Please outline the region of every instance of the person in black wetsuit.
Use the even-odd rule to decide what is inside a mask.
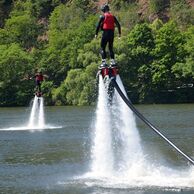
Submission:
[[[41,92],[41,83],[43,82],[44,78],[44,76],[40,70],[39,72],[35,74],[34,79],[35,77],[36,86],[36,90],[39,92]]]
[[[106,4],[102,6],[101,10],[103,13],[103,14],[101,17],[100,15],[100,19],[96,28],[96,32],[95,37],[97,37],[100,28],[101,28],[103,32],[102,34],[101,43],[101,49],[102,65],[100,66],[105,66],[106,64],[106,56],[107,58],[106,51],[106,46],[108,42],[108,44],[110,55],[111,61],[111,65],[116,65],[115,62],[114,52],[113,49],[114,35],[115,23],[117,27],[119,32],[119,38],[121,35],[121,27],[116,17],[109,12],[110,9],[108,5]]]

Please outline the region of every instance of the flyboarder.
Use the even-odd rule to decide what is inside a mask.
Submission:
[[[42,93],[41,86],[42,82],[46,79],[44,78],[48,76],[42,74],[42,71],[38,70],[35,70],[35,72],[34,76],[31,76],[27,75],[24,79],[30,80],[34,79],[35,81],[35,94],[37,97],[41,97],[42,95]]]
[[[96,28],[96,32],[95,36],[96,38],[100,29],[101,28],[103,32],[102,34],[101,43],[101,52],[102,62],[101,66],[102,68],[106,66],[107,66],[106,59],[107,55],[106,54],[106,46],[108,42],[109,51],[111,60],[110,61],[110,65],[112,66],[116,66],[114,53],[113,48],[114,39],[114,35],[115,23],[116,25],[119,33],[119,37],[121,37],[121,27],[116,17],[110,13],[110,9],[108,5],[109,4],[105,4],[101,7],[101,11],[103,12],[103,15],[100,16],[100,19]]]
[[[41,83],[43,82],[44,78],[44,77],[41,71],[38,71],[38,73],[36,73],[34,77],[35,79],[36,87],[36,91],[39,93],[41,93]]]
[[[34,80],[35,82],[34,94],[38,97],[42,97],[42,90],[41,86],[42,82],[46,79],[44,78],[48,78],[48,76],[47,75],[43,75],[41,70],[35,69],[33,73],[33,75],[31,75],[27,73],[24,77],[25,78],[21,79],[22,81],[25,80]]]

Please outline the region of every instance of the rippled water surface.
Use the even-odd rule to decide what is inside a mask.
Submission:
[[[45,107],[44,113],[45,119],[45,127],[40,129],[28,129],[28,125],[30,114],[30,108],[0,108],[0,193],[31,193],[35,194],[48,193],[87,194],[154,194],[175,193],[194,194],[194,171],[185,160],[173,150],[150,129],[143,124],[139,119],[136,119],[138,131],[140,136],[142,149],[146,160],[145,167],[141,168],[141,172],[128,174],[127,172],[121,175],[115,168],[115,173],[111,176],[100,177],[90,174],[92,160],[91,153],[94,136],[93,128],[96,116],[95,113],[95,107]],[[137,105],[137,109],[166,135],[178,146],[189,155],[194,158],[194,104],[180,104],[176,105]]]

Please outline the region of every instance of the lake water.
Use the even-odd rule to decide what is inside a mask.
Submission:
[[[189,194],[194,194],[194,169],[177,152],[173,150],[150,129],[143,124],[139,119],[136,119],[137,127],[140,138],[140,143],[143,154],[133,165],[133,169],[129,169],[122,173],[115,167],[114,172],[105,176],[98,176],[91,173],[93,159],[92,154],[94,154],[92,150],[94,139],[94,125],[96,118],[96,107],[45,107],[44,112],[45,126],[42,128],[29,128],[28,125],[31,108],[0,108],[0,193],[12,193],[16,194],[27,193],[39,194],[44,193],[87,194],[168,194],[178,193]],[[135,107],[156,126],[180,148],[190,156],[194,158],[194,104],[180,104],[176,105],[139,105]],[[119,144],[117,144],[117,152],[114,156],[115,165],[119,164],[120,155]],[[117,136],[114,131],[113,143]],[[140,163],[141,160],[141,168],[134,166]]]

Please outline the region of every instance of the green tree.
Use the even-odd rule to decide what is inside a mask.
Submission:
[[[49,75],[50,79],[53,80],[54,85],[59,86],[62,81],[64,80],[67,75],[67,71],[71,68],[77,68],[80,66],[77,60],[78,52],[84,45],[86,43],[93,39],[95,26],[96,18],[95,16],[90,16],[85,20],[83,17],[83,11],[76,7],[76,13],[75,18],[71,13],[75,11],[74,7],[66,7],[63,5],[59,5],[54,11],[51,17],[51,21],[49,29],[49,42],[48,46],[44,52],[40,63],[42,67],[46,70]],[[66,14],[69,14],[66,19]]]
[[[57,104],[70,104],[77,105],[77,104],[81,105],[92,104],[94,101],[96,96],[95,95],[95,91],[97,67],[100,61],[100,59],[98,56],[98,42],[99,41],[95,40],[90,43],[85,44],[83,48],[79,50],[79,55],[78,53],[77,59],[80,68],[78,69],[73,69],[69,71],[66,79],[62,83],[59,88],[53,90],[53,101]]]
[[[65,78],[69,69],[69,64],[71,59],[69,53],[74,49],[72,45],[71,45],[73,40],[75,37],[75,32],[77,28],[78,25],[83,22],[83,18],[82,17],[83,12],[80,8],[75,8],[75,9],[71,6],[68,7],[62,4],[61,4],[54,9],[50,18],[50,22],[48,34],[49,38],[49,42],[46,49],[42,51],[42,55],[41,59],[39,63],[40,65],[45,71],[49,76],[49,80],[53,81],[54,86],[56,87],[60,85],[61,83]],[[77,14],[74,15],[71,13],[75,11]],[[76,27],[76,22],[78,22]]]
[[[11,43],[15,42],[19,43],[22,47],[27,48],[27,49],[35,45],[38,34],[38,25],[37,27],[36,22],[35,18],[34,18],[29,15],[24,15],[20,16],[13,16],[9,19],[6,22],[5,27],[7,38],[6,36],[7,43]]]
[[[183,35],[180,31],[177,26],[174,22],[169,22],[159,29],[156,35],[156,46],[154,50],[154,53],[155,59],[152,65],[152,80],[155,85],[157,89],[157,90],[174,88],[176,85],[176,81],[174,73],[172,71],[173,66],[177,63],[184,62],[185,57],[186,53],[185,48],[184,50],[185,39]]]
[[[32,59],[18,44],[12,43],[14,44],[6,45],[0,45],[0,70],[1,74],[0,81],[0,104],[1,106],[8,105],[18,105],[27,104],[29,101],[29,99],[32,94],[32,82],[24,80],[23,78],[25,77],[26,73],[28,73],[32,70],[31,61],[32,63]]]
[[[92,104],[94,101],[95,84],[96,80],[95,79],[96,71],[97,67],[95,63],[91,64],[92,65],[87,66],[85,70],[77,69],[70,70],[67,77],[65,81],[65,87],[67,91],[66,96],[67,102],[68,104],[77,105],[81,105]]]
[[[132,30],[129,34],[128,37],[129,56],[130,60],[129,63],[130,67],[129,72],[130,70],[130,76],[132,86],[138,90],[140,101],[144,101],[151,96],[152,85],[151,76],[151,66],[153,59],[153,55],[152,53],[155,46],[154,38],[152,32],[152,31],[148,24],[144,23],[142,24],[137,24]]]
[[[172,70],[178,80],[180,80],[180,84],[185,84],[194,83],[194,47],[193,43],[194,39],[194,28],[193,26],[189,28],[187,32],[185,32],[186,42],[185,47],[185,51],[186,49],[187,54],[185,54],[185,60],[178,62],[172,67]]]

